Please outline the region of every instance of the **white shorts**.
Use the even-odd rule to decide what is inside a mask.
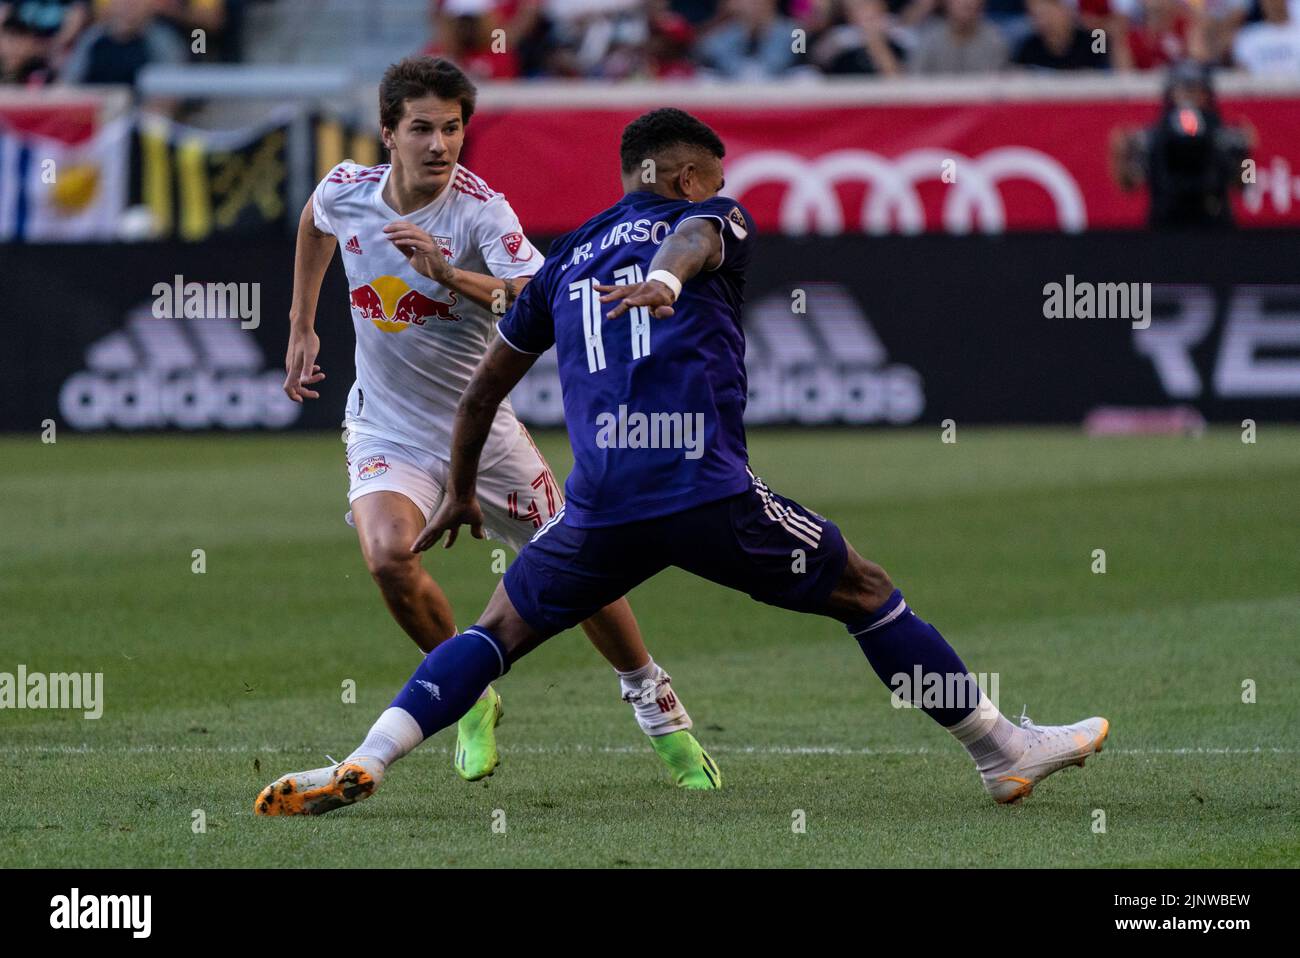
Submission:
[[[549,468],[522,424],[510,453],[478,474],[476,492],[484,518],[484,529],[488,537],[504,542],[518,552],[563,505],[562,493]],[[350,483],[349,504],[368,494],[381,491],[398,492],[414,502],[428,522],[443,496],[449,463],[433,454],[390,440],[354,434],[347,446],[346,455]]]

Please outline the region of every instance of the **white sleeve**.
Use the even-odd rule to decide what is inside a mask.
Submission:
[[[498,194],[486,202],[476,221],[473,238],[481,252],[488,270],[493,276],[505,279],[534,275],[540,268],[544,258],[525,236],[518,218],[503,195]]]
[[[333,169],[317,186],[313,193],[312,199],[314,222],[317,229],[331,235],[337,235],[332,219],[331,201],[336,191],[331,188],[337,185],[330,180],[343,164]]]

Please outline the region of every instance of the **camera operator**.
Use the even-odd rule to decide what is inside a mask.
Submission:
[[[1118,130],[1112,140],[1112,170],[1121,187],[1127,191],[1146,184],[1150,192],[1149,225],[1156,229],[1230,229],[1234,225],[1228,191],[1242,186],[1243,161],[1248,157],[1254,134],[1248,129],[1225,125],[1220,117],[1208,66],[1185,61],[1170,68],[1161,115],[1155,124],[1145,130]]]

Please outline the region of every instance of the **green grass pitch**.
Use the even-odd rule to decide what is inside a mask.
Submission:
[[[751,461],[773,488],[836,520],[861,553],[882,563],[921,615],[937,625],[975,671],[997,673],[1002,710],[1050,725],[1103,713],[1114,723],[1105,753],[1050,779],[1020,807],[994,807],[958,745],[919,712],[896,710],[841,625],[774,609],[672,570],[631,594],[652,653],[667,668],[726,779],[722,793],[680,793],[672,787],[620,700],[613,675],[577,630],[553,639],[504,678],[503,764],[492,779],[469,786],[451,771],[447,729],[394,769],[374,800],[316,819],[255,819],[252,799],[273,777],[346,755],[417,663],[418,652],[386,614],[345,523],[343,450],[337,436],[208,437],[0,439],[3,544],[0,554],[0,671],[103,672],[105,709],[97,722],[66,711],[0,710],[0,866],[1298,866],[1300,858],[1300,430],[1265,425],[1252,446],[1228,429],[1199,438],[1086,439],[1075,430],[959,430],[957,444],[941,444],[939,430],[755,432]],[[491,544],[467,538],[426,560],[469,626],[496,584]],[[540,437],[558,476],[571,464],[563,435]],[[205,550],[206,573],[192,573],[193,549]],[[1106,574],[1092,573],[1095,549],[1105,549]],[[356,682],[356,704],[342,701],[345,680]],[[1245,680],[1255,682],[1257,702],[1242,702]]]

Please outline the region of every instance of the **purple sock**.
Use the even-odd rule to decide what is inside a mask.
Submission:
[[[934,627],[919,618],[906,604],[900,591],[896,589],[883,606],[873,614],[859,621],[847,624],[879,678],[902,698],[918,706],[942,726],[950,727],[971,713],[979,702],[978,686],[957,654]]]
[[[483,627],[476,625],[439,645],[425,657],[404,688],[392,701],[391,706],[402,709],[415,718],[426,738],[459,720],[473,705],[490,682],[504,674],[508,669],[504,651],[496,639]]]

